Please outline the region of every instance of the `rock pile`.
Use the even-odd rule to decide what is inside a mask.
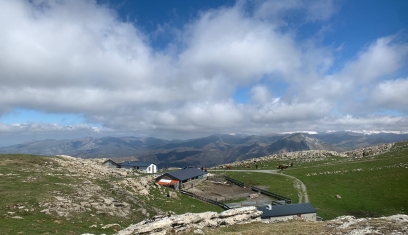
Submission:
[[[341,153],[335,151],[317,150],[312,150],[282,153],[270,155],[258,158],[254,158],[241,161],[237,162],[230,163],[220,166],[225,167],[228,165],[235,167],[241,167],[253,164],[255,162],[261,163],[266,161],[277,160],[285,162],[307,162],[320,161],[330,157],[338,156],[348,158],[359,158],[373,156],[377,155],[382,154],[389,151],[394,145],[394,143],[391,143],[354,150]]]
[[[347,157],[360,158],[364,157],[373,156],[377,155],[382,154],[389,151],[394,145],[394,143],[388,143],[390,144],[385,144],[369,147],[355,150],[351,151],[348,151],[344,153]]]
[[[60,184],[66,186],[73,188],[76,192],[69,194],[63,194],[59,191],[52,192],[53,196],[50,200],[40,203],[40,206],[44,208],[41,212],[48,214],[54,214],[66,217],[70,216],[74,213],[89,211],[98,214],[104,214],[121,217],[125,217],[131,213],[132,209],[130,204],[107,195],[107,192],[103,192],[100,186],[92,182],[92,180],[99,179],[104,179],[112,177],[127,177],[122,180],[109,182],[111,187],[109,190],[115,192],[115,195],[148,195],[150,188],[154,181],[153,175],[143,177],[131,178],[128,176],[137,176],[139,175],[131,170],[108,168],[101,164],[107,159],[79,159],[64,155],[60,155],[52,159],[56,162],[48,162],[45,166],[53,170],[53,173],[46,173],[50,175],[58,176],[62,174],[58,172],[68,172],[61,175],[66,176],[73,176],[84,179],[81,184]],[[135,201],[134,203],[140,204],[133,196],[126,199]],[[149,216],[145,209],[142,214]]]
[[[155,177],[158,177],[155,175],[150,175],[148,176],[136,178],[126,178],[118,183],[118,184],[124,188],[127,188],[132,189],[133,193],[135,193],[141,195],[148,195],[149,193],[150,187],[153,185]]]
[[[44,208],[41,212],[48,214],[56,214],[60,216],[68,217],[73,213],[88,211],[94,211],[98,214],[106,214],[114,216],[124,217],[128,215],[131,211],[131,207],[128,203],[119,201],[111,197],[104,197],[101,191],[100,186],[94,184],[86,179],[82,185],[65,185],[76,188],[76,192],[71,194],[64,195],[57,191],[53,192],[53,199],[47,202],[40,203],[40,206]]]
[[[159,216],[145,220],[137,224],[132,225],[118,232],[117,235],[144,234],[159,235],[163,235],[169,232],[177,233],[183,231],[201,231],[202,228],[207,227],[214,228],[225,225],[242,224],[255,222],[259,222],[261,221],[260,217],[262,213],[255,208],[257,207],[242,207],[244,208],[233,209],[218,213],[214,212],[194,213],[188,213],[180,215],[166,216]]]
[[[374,218],[363,218],[357,219],[352,216],[341,216],[334,219],[328,222],[327,226],[333,228],[333,234],[340,234],[338,235],[347,234],[359,235],[368,234],[408,234],[408,215],[399,214],[386,217]]]
[[[133,171],[128,170],[119,168],[107,168],[101,164],[108,159],[104,158],[96,159],[85,159],[75,158],[70,156],[64,155],[58,155],[54,160],[60,165],[55,169],[61,168],[65,169],[71,174],[86,174],[88,178],[94,179],[104,177],[114,177],[116,176],[121,177],[125,177],[131,175],[139,175]]]

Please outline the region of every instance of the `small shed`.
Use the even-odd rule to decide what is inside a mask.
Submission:
[[[103,166],[111,168],[120,168],[119,164],[110,159],[107,160],[102,163]]]
[[[317,215],[316,216],[317,210],[309,203],[302,203],[298,204],[289,204],[273,206],[260,206],[256,208],[264,213],[261,216],[262,221],[269,222],[274,221],[291,219],[295,216],[296,217],[302,218],[307,220],[316,221]]]
[[[157,171],[157,167],[154,163],[150,162],[132,161],[124,161],[126,162],[119,163],[120,168],[131,169],[138,170],[142,171],[146,173],[156,173]]]
[[[170,172],[164,174],[156,178],[156,182],[159,184],[164,185],[172,185],[176,188],[175,189],[191,187],[193,186],[193,182],[199,182],[196,180],[200,180],[204,179],[206,172],[201,170],[202,169],[194,168],[186,168],[188,169],[183,169],[178,171]]]

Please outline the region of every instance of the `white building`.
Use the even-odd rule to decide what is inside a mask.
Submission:
[[[133,161],[124,161],[126,162],[119,163],[120,168],[131,169],[142,171],[145,173],[156,173],[157,171],[157,166],[153,163],[149,162]]]

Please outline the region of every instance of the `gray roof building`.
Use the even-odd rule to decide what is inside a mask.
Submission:
[[[262,206],[256,208],[264,213],[261,215],[261,219],[265,219],[273,217],[290,216],[294,215],[305,214],[315,213],[318,211],[309,203],[303,203],[299,204],[289,204],[274,206],[273,205],[271,210],[269,210],[266,206]]]
[[[155,163],[149,162],[133,161],[126,161],[118,164],[119,165],[122,167],[147,167]]]
[[[196,178],[205,174],[207,173],[197,168],[187,168],[189,169],[185,169],[177,171],[165,173],[164,175],[158,177],[157,180],[158,180],[164,177],[165,176],[167,176],[171,178],[176,180],[183,181],[190,179]]]
[[[107,160],[102,163],[102,165],[112,168],[120,168],[120,165],[114,161],[110,159]]]

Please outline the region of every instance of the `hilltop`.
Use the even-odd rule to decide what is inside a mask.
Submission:
[[[54,234],[79,234],[83,233],[102,234],[110,234],[118,232],[131,225],[192,212],[196,213],[212,211],[221,212],[221,208],[206,204],[164,187],[154,184],[154,176],[126,170],[105,168],[101,164],[104,159],[80,159],[67,156],[49,157],[26,155],[0,155],[0,195],[2,199],[0,203],[0,224],[2,231],[8,234],[24,233],[29,234],[49,233]],[[313,150],[275,154],[248,160],[251,165],[254,159],[265,164],[259,166],[264,170],[275,170],[279,162],[294,162],[295,166],[278,172],[276,177],[256,171],[240,173],[223,172],[244,182],[254,185],[261,185],[296,201],[293,194],[294,181],[289,178],[285,179],[284,175],[290,175],[304,182],[307,188],[311,203],[318,209],[318,214],[328,221],[316,223],[299,221],[283,222],[271,225],[252,221],[246,225],[213,229],[201,228],[205,234],[260,234],[266,231],[289,234],[309,234],[313,230],[321,233],[356,234],[365,232],[392,233],[406,233],[407,223],[406,215],[387,216],[406,213],[408,206],[404,197],[408,192],[405,186],[408,181],[407,175],[408,163],[408,144],[404,143],[388,144],[339,153],[333,151]],[[365,217],[385,217],[376,219],[356,219],[350,216],[336,217],[344,215],[352,215],[358,218]],[[238,161],[234,166],[238,168],[242,162]],[[280,183],[289,182],[283,187]],[[174,216],[174,221],[180,221]],[[287,191],[285,187],[293,189]],[[341,194],[341,198],[334,197]]]

